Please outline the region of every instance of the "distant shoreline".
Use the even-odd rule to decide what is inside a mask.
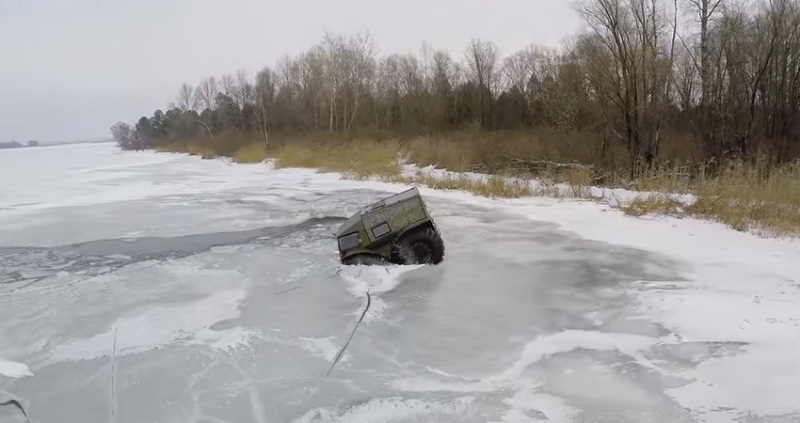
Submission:
[[[109,139],[107,140],[79,141],[46,142],[29,141],[28,143],[21,143],[16,141],[6,142],[0,142],[0,150],[15,149],[58,146],[65,145],[94,144],[114,142],[110,139]]]

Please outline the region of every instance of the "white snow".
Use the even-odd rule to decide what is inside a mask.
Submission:
[[[778,344],[757,345],[750,347],[744,347],[744,354],[710,360],[700,364],[696,370],[687,374],[695,381],[679,389],[672,390],[671,395],[683,405],[713,413],[714,410],[731,409],[748,411],[757,415],[780,415],[796,413],[800,404],[800,372],[797,366],[792,367],[790,363],[797,363],[799,351],[796,344],[789,342],[782,345]]]
[[[228,352],[247,347],[253,338],[260,334],[253,330],[240,327],[234,327],[234,328],[216,331],[209,328],[203,328],[197,332],[190,338],[186,342],[190,344],[194,344],[209,347],[213,349]]]
[[[580,411],[567,405],[565,400],[557,397],[540,392],[538,389],[523,389],[516,390],[514,394],[504,402],[510,407],[509,409],[497,423],[516,423],[539,422],[565,422],[572,421],[573,417]]]
[[[332,362],[339,351],[340,347],[335,344],[333,337],[321,338],[313,338],[301,337],[298,338],[301,348],[309,352],[313,355]],[[345,354],[340,361],[346,362],[348,358],[348,354]]]
[[[365,403],[343,410],[322,408],[311,411],[295,421],[297,423],[335,423],[339,422],[356,423],[385,423],[409,421],[409,419],[426,417],[425,421],[437,421],[431,417],[446,415],[454,415],[467,417],[474,398],[469,396],[457,398],[451,401],[427,401],[415,399],[389,398],[372,399]]]
[[[114,348],[114,339],[116,331],[116,355],[126,355],[145,352],[184,338],[191,343],[204,343],[218,349],[228,349],[245,343],[253,334],[240,329],[221,333],[210,332],[208,327],[220,321],[237,317],[239,313],[238,305],[245,298],[246,290],[239,289],[216,292],[198,301],[180,304],[144,307],[120,318],[107,331],[88,338],[75,340],[60,346],[54,351],[54,360],[87,360],[111,355]]]
[[[517,360],[510,366],[498,374],[487,376],[476,382],[440,382],[418,378],[412,379],[398,379],[391,383],[397,389],[410,392],[428,392],[439,391],[462,392],[490,392],[514,386],[519,386],[518,381],[524,379],[524,374],[530,366],[555,354],[572,351],[579,348],[595,350],[614,350],[621,351],[634,355],[638,355],[638,351],[652,345],[656,340],[647,337],[627,334],[614,334],[602,332],[569,330],[537,338],[527,343]],[[647,360],[642,359],[643,364],[649,367]]]
[[[638,198],[646,198],[657,195],[665,195],[658,192],[636,191],[620,188],[610,188],[591,186],[583,187],[593,199],[601,201],[612,206],[629,203]],[[486,181],[492,176],[484,174],[471,172],[456,172],[434,167],[433,165],[421,167],[401,161],[402,174],[407,177],[424,176],[422,177],[437,179],[466,178],[473,181]],[[528,184],[535,195],[541,195],[547,192],[557,191],[560,198],[570,198],[575,197],[574,187],[564,183],[547,183],[537,180],[528,180],[511,177],[503,177],[507,182]],[[683,193],[668,194],[669,198],[685,205],[689,205],[697,199],[694,195]]]
[[[27,365],[21,363],[0,359],[0,376],[5,376],[11,378],[19,378],[27,376],[33,376],[33,375]]]
[[[353,296],[364,299],[369,291],[371,302],[370,307],[364,317],[364,322],[367,323],[380,319],[386,310],[387,306],[381,295],[392,291],[402,283],[404,275],[423,266],[401,266],[392,265],[388,266],[340,266],[339,273],[348,284],[347,289]],[[354,313],[360,316],[363,310],[359,310]]]
[[[502,380],[514,380],[522,377],[526,369],[536,362],[549,357],[558,353],[567,352],[580,348],[602,351],[607,350],[616,350],[636,355],[636,351],[643,349],[652,344],[654,340],[647,337],[627,334],[571,330],[567,330],[556,334],[537,338],[528,343],[523,350],[520,358],[498,377]]]

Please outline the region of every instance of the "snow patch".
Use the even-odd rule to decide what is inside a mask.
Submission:
[[[603,351],[619,351],[634,358],[640,364],[649,368],[655,368],[654,364],[645,358],[640,351],[665,340],[636,335],[575,330],[569,330],[539,337],[527,343],[520,353],[520,357],[503,371],[475,380],[458,379],[437,370],[431,373],[442,377],[434,379],[418,377],[393,380],[390,384],[396,390],[409,392],[494,393],[511,390],[516,393],[505,401],[509,408],[499,421],[509,423],[539,421],[571,421],[578,410],[567,405],[564,400],[547,392],[541,380],[536,380],[525,374],[529,368],[540,361],[558,354],[580,349]],[[546,388],[568,393],[567,397],[610,403],[618,402],[623,406],[648,404],[653,398],[637,386],[617,377],[606,368],[595,363],[582,363],[590,367],[550,382]]]
[[[718,410],[737,409],[740,413],[744,411],[759,415],[788,415],[797,412],[800,405],[800,354],[796,348],[789,342],[782,345],[756,345],[743,347],[745,353],[704,361],[694,370],[684,374],[694,382],[680,388],[666,391],[670,396],[684,406],[707,413],[713,413]],[[787,367],[786,363],[796,363]]]
[[[21,363],[0,359],[0,376],[5,376],[11,378],[20,378],[28,376],[34,376],[27,365]]]
[[[510,408],[498,421],[490,423],[518,423],[541,422],[568,422],[573,421],[574,417],[579,414],[579,410],[566,404],[563,399],[547,394],[541,392],[537,389],[518,389],[512,396],[504,401]]]
[[[299,339],[301,348],[315,356],[319,357],[325,360],[332,362],[338,353],[340,348],[333,342],[334,338],[333,337],[323,338],[309,338],[301,337]],[[345,362],[348,358],[347,354],[345,354],[340,361]]]
[[[394,290],[403,282],[403,276],[409,272],[420,268],[424,265],[399,266],[394,265],[390,266],[341,266],[340,275],[347,284],[347,290],[354,296],[358,298],[365,298],[368,290],[371,297],[371,305],[364,319],[366,323],[380,319],[388,308],[386,303],[381,296]],[[353,313],[360,316],[363,310],[358,310]]]
[[[474,401],[474,397],[461,397],[450,401],[427,401],[415,399],[389,398],[372,399],[365,403],[356,405],[345,409],[322,408],[310,411],[298,419],[293,420],[297,423],[334,423],[338,422],[357,423],[387,423],[405,421],[416,418],[446,415],[467,416]]]
[[[758,291],[749,286],[750,292],[735,292],[738,288],[733,280],[725,292],[694,289],[668,290],[645,290],[639,295],[640,303],[639,310],[656,317],[669,328],[680,332],[683,341],[716,341],[758,343],[784,343],[780,340],[793,340],[800,343],[800,312],[798,306],[800,295],[776,294],[769,293],[764,289]]]
[[[194,334],[194,336],[185,342],[196,345],[203,345],[210,348],[226,352],[239,349],[248,346],[253,337],[257,337],[260,332],[239,327],[219,331],[213,330],[208,328],[204,328]]]
[[[402,283],[402,275],[411,271],[421,268],[423,265],[404,266],[393,265],[389,266],[341,266],[340,274],[348,283],[348,291],[355,296],[360,297],[368,290],[372,294],[378,295],[392,291]]]
[[[60,346],[54,351],[53,358],[58,361],[73,361],[94,359],[110,355],[113,347],[115,331],[117,335],[116,355],[125,355],[145,352],[165,345],[183,338],[191,338],[200,332],[199,338],[195,338],[193,342],[209,341],[209,345],[215,346],[219,348],[239,344],[245,340],[243,332],[229,332],[222,334],[212,334],[206,330],[219,321],[236,318],[239,314],[239,303],[245,298],[246,290],[239,289],[216,292],[199,301],[183,304],[155,306],[137,310],[116,320],[109,330],[89,338],[76,340]]]
[[[660,340],[653,338],[636,335],[576,330],[567,330],[558,333],[538,337],[526,344],[517,360],[500,373],[485,377],[478,381],[441,381],[422,378],[408,378],[395,380],[390,384],[396,389],[408,392],[494,392],[510,386],[517,386],[516,382],[523,379],[524,374],[527,369],[538,362],[560,353],[565,353],[581,348],[602,351],[620,351],[636,359],[639,364],[650,368],[654,367],[652,363],[643,357],[640,351],[648,348]]]
[[[525,346],[519,359],[508,368],[499,376],[500,380],[510,380],[521,377],[526,369],[533,364],[556,354],[567,352],[580,348],[585,349],[610,351],[617,350],[638,359],[639,364],[650,367],[649,361],[642,358],[638,351],[646,349],[657,342],[655,338],[637,335],[578,330],[567,330],[556,334],[538,337]]]
[[[401,163],[403,177],[413,178],[419,175],[430,179],[441,180],[464,178],[476,182],[487,182],[490,178],[498,176],[472,172],[456,172],[432,166],[419,167],[415,164]],[[638,198],[647,198],[653,196],[664,196],[661,192],[647,191],[636,191],[619,188],[610,188],[591,186],[587,186],[583,188],[595,199],[601,200],[607,204],[613,206],[630,203]],[[511,177],[501,177],[510,183],[520,183],[527,184],[533,192],[539,194],[544,192],[557,191],[560,198],[570,198],[575,196],[573,186],[565,183],[553,183],[535,179],[527,179]],[[667,195],[668,198],[676,201],[686,206],[690,205],[696,201],[696,195],[676,193]]]

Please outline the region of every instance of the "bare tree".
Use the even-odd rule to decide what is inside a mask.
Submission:
[[[689,52],[684,49],[678,49],[676,53],[674,73],[674,89],[677,103],[681,111],[687,113],[692,112],[695,104],[697,104],[699,97],[699,88],[697,82],[697,74],[698,68],[695,64],[693,58]]]
[[[256,76],[255,95],[256,106],[255,111],[255,117],[260,131],[264,138],[265,148],[269,149],[270,145],[269,134],[272,122],[272,110],[274,104],[276,89],[274,72],[268,67],[264,67]]]
[[[596,90],[616,108],[621,116],[624,136],[610,128],[617,136],[625,142],[631,158],[631,172],[635,172],[635,165],[642,158],[651,166],[657,158],[660,146],[663,117],[669,97],[669,88],[672,81],[672,66],[676,28],[672,29],[670,38],[659,1],[654,0],[590,0],[579,9],[580,14],[591,30],[582,40],[580,51],[587,76]],[[671,44],[664,44],[663,38],[671,39]]]
[[[111,128],[113,138],[120,148],[124,150],[142,149],[142,145],[139,145],[135,130],[130,124],[123,122],[116,122]]]
[[[537,70],[537,66],[544,58],[543,50],[534,46],[530,46],[525,49],[516,53],[504,59],[503,66],[503,71],[510,91],[519,104],[522,121],[526,121],[529,119],[530,97],[531,81],[536,78]]]
[[[792,143],[796,143],[800,132],[800,2],[791,1],[787,2],[774,2],[769,14],[780,30],[775,41],[776,49],[758,88],[759,96],[757,109],[762,111],[762,127],[763,135],[774,141],[774,148],[779,156],[787,157]]]
[[[714,106],[710,104],[714,98],[720,99],[712,94],[712,69],[711,32],[713,21],[718,12],[722,13],[723,0],[686,0],[694,12],[700,26],[699,61],[695,55],[691,56],[700,79],[699,86],[700,93],[699,116],[699,124],[707,154],[712,149],[715,142],[715,138],[710,128],[713,124],[712,110]],[[716,65],[719,70],[721,56],[717,56]],[[687,46],[684,41],[684,46],[691,54],[692,48]]]
[[[325,102],[328,97],[325,92],[326,75],[325,74],[325,55],[323,50],[318,46],[303,54],[298,60],[299,70],[299,95],[304,108],[310,115],[310,120],[314,129],[320,129],[324,112],[327,108]]]
[[[255,94],[254,87],[249,78],[246,71],[243,69],[238,69],[236,76],[236,98],[240,108],[243,108],[247,104],[254,102]]]
[[[359,111],[363,96],[369,93],[374,80],[376,64],[374,58],[376,53],[373,38],[368,33],[349,38],[339,35],[325,34],[324,44],[326,72],[328,82],[327,89],[329,93],[330,119],[329,130],[341,129],[349,132]]]
[[[207,110],[213,109],[215,100],[219,91],[215,77],[211,76],[200,81],[200,82],[196,89],[196,97],[201,105],[203,107]]]
[[[454,93],[455,88],[459,82],[461,71],[458,66],[446,51],[436,51],[433,56],[431,90],[431,94],[433,98],[433,114],[436,118],[434,123],[441,128],[451,125],[455,119],[456,99]]]
[[[598,133],[603,139],[597,155],[592,149],[583,156],[609,166],[624,164],[634,177],[639,167],[677,156],[723,163],[736,157],[753,158],[756,152],[770,152],[776,160],[798,157],[800,133],[800,0],[763,0],[759,6],[741,6],[739,0],[582,0],[578,10],[586,28],[557,51],[531,46],[503,58],[494,43],[477,39],[467,45],[461,60],[454,61],[449,54],[425,43],[419,52],[378,57],[370,34],[347,35],[327,34],[320,43],[298,55],[285,56],[252,78],[243,69],[219,79],[208,77],[194,87],[183,83],[170,109],[139,121],[134,131],[150,146],[160,139],[191,138],[202,132],[254,134],[268,146],[273,131],[323,130],[349,132],[372,127],[411,134],[479,126],[488,129],[519,129],[543,126],[564,132]],[[679,9],[687,12],[679,23]],[[618,151],[629,155],[616,157]]]
[[[363,97],[369,95],[371,90],[375,75],[375,59],[376,49],[374,41],[369,33],[363,33],[351,38],[346,53],[346,65],[349,89],[351,93],[352,100],[352,104],[346,126],[346,131],[350,132],[359,110]]]
[[[329,117],[329,131],[333,131],[338,127],[337,104],[339,97],[345,78],[346,71],[344,67],[346,44],[343,36],[326,33],[323,41],[324,61],[326,80],[326,89],[328,93]]]
[[[177,107],[184,111],[193,110],[196,108],[195,94],[194,89],[191,85],[187,83],[183,83],[180,88],[177,98]]]
[[[382,128],[392,128],[397,126],[399,120],[402,120],[401,97],[401,84],[400,55],[394,54],[382,59],[378,67],[378,74],[376,82],[376,93],[378,97],[382,99],[383,110],[376,110],[376,124]]]
[[[499,67],[500,54],[499,50],[495,44],[491,42],[478,39],[471,41],[467,49],[466,56],[466,61],[469,72],[470,80],[474,82],[477,86],[477,97],[479,112],[479,120],[482,127],[487,126],[491,107],[491,101],[495,96],[501,80],[500,65]]]
[[[236,83],[236,79],[231,74],[227,74],[222,76],[221,81],[222,92],[229,97],[233,99],[236,99],[238,95],[238,89]]]
[[[503,62],[503,72],[510,88],[517,90],[521,93],[525,93],[528,89],[529,82],[535,72],[535,63],[536,59],[531,49],[525,49],[505,58]]]

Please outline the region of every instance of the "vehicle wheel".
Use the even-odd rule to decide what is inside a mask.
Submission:
[[[445,252],[444,242],[438,233],[431,228],[421,228],[413,231],[401,237],[395,245],[393,253],[393,261],[398,264],[408,265],[421,264],[438,264],[442,262],[444,258]]]
[[[365,265],[366,266],[379,265],[383,265],[387,264],[387,260],[383,257],[378,255],[363,253],[348,257],[343,260],[343,264],[349,266]]]

